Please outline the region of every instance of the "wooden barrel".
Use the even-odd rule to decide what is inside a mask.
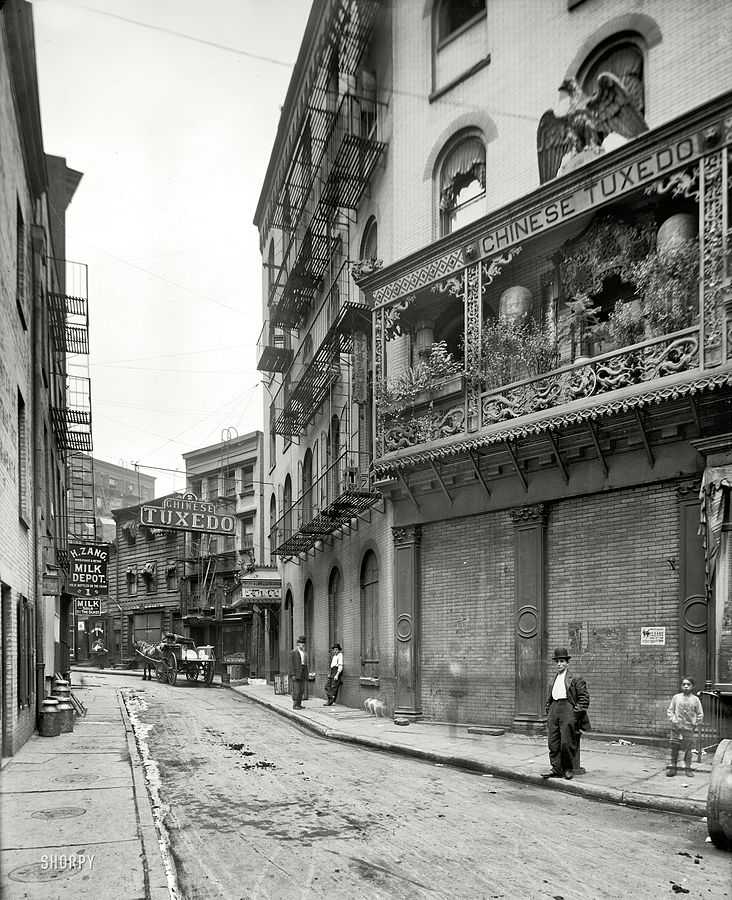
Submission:
[[[714,845],[721,849],[732,849],[732,739],[726,739],[721,741],[713,758],[707,802],[707,823],[709,835]]]

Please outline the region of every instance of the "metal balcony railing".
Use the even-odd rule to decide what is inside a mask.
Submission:
[[[270,544],[275,555],[290,556],[309,551],[319,541],[348,524],[352,519],[375,505],[381,499],[381,494],[373,488],[369,454],[345,450],[335,461],[283,514],[275,524],[270,534]]]
[[[292,333],[290,329],[286,329],[273,325],[270,319],[266,317],[257,342],[257,369],[266,372],[284,372],[289,366],[293,356],[292,345]]]
[[[350,265],[346,260],[333,280],[313,321],[294,356],[286,377],[274,398],[274,431],[285,436],[293,436],[300,433],[308,424],[317,408],[340,373],[340,354],[352,352],[354,317],[368,310],[362,295],[354,285],[350,276]],[[368,329],[369,323],[364,321],[364,330]]]
[[[278,169],[273,176],[273,199],[266,212],[261,229],[265,234],[273,227],[288,228],[296,224],[308,193],[308,170],[317,169],[324,144],[323,124],[327,126],[334,107],[331,102],[334,83],[332,66],[334,58],[333,48],[337,47],[338,75],[348,77],[356,74],[373,29],[380,0],[328,0],[328,8],[325,14],[326,24],[310,57],[310,65],[303,71],[300,84],[302,101],[294,110],[289,131],[277,136],[283,148]]]
[[[54,342],[58,351],[73,354],[89,354],[88,287],[88,273],[86,264],[50,257],[49,262],[49,272],[57,275],[52,281],[48,292],[49,322]]]
[[[298,221],[294,225],[291,239],[269,297],[270,313],[272,323],[284,328],[298,325],[306,314],[331,259],[341,240],[336,222],[338,209],[357,209],[386,144],[378,139],[380,114],[385,105],[375,100],[350,93],[342,96],[334,114],[317,175],[312,181]]]
[[[52,425],[58,446],[64,450],[89,451],[93,449],[92,438],[91,382],[89,378],[69,374],[62,376],[66,381],[66,402],[64,406],[51,406]]]

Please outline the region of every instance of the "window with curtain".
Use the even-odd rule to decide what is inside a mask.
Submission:
[[[277,546],[277,534],[275,528],[277,518],[276,495],[273,493],[270,500],[270,552],[271,556],[270,565],[276,565],[277,560],[274,552]]]
[[[438,4],[437,13],[437,34],[438,44],[443,42],[473,20],[486,12],[486,0],[443,0]]]
[[[368,551],[361,566],[360,587],[361,636],[361,674],[365,677],[378,677],[379,671],[379,644],[378,635],[379,613],[379,574],[377,558],[373,551]]]
[[[486,167],[486,159],[485,146],[481,136],[477,134],[467,134],[458,138],[447,151],[439,168],[439,210],[441,235],[448,234],[478,218],[485,213]]]
[[[632,99],[638,111],[643,115],[645,111],[644,68],[644,46],[641,36],[630,33],[615,36],[600,46],[580,70],[578,80],[587,96],[593,94],[597,87],[597,79],[600,74],[607,72],[617,76]]]

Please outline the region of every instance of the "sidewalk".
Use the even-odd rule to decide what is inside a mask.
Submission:
[[[2,817],[0,824],[0,895],[5,898],[49,898],[70,897],[96,900],[169,899],[169,892],[142,768],[129,719],[115,687],[105,685],[105,676],[86,670],[73,672],[73,692],[88,708],[87,716],[75,720],[74,732],[52,737],[33,736],[3,767],[0,782]]]
[[[288,695],[275,695],[271,685],[232,685],[236,692],[327,738],[421,759],[440,765],[447,765],[520,781],[597,800],[700,817],[705,817],[712,756],[705,756],[700,763],[693,761],[694,776],[688,779],[683,773],[673,778],[666,777],[667,751],[658,747],[582,738],[581,761],[586,773],[569,781],[561,779],[543,779],[540,773],[548,769],[546,738],[507,733],[499,736],[471,733],[462,725],[452,731],[448,725],[421,722],[399,727],[391,719],[375,717],[362,710],[336,705],[326,708],[321,698],[304,701],[304,709],[296,712]]]

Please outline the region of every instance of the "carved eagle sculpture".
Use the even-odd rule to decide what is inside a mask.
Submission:
[[[565,156],[590,148],[599,148],[605,138],[614,132],[626,138],[634,137],[649,129],[647,124],[620,80],[613,74],[606,72],[597,76],[597,87],[592,96],[586,96],[574,79],[567,79],[559,86],[559,92],[569,96],[569,105],[567,114],[557,117],[551,108],[542,115],[537,132],[537,148],[540,184],[550,180],[556,176]]]

